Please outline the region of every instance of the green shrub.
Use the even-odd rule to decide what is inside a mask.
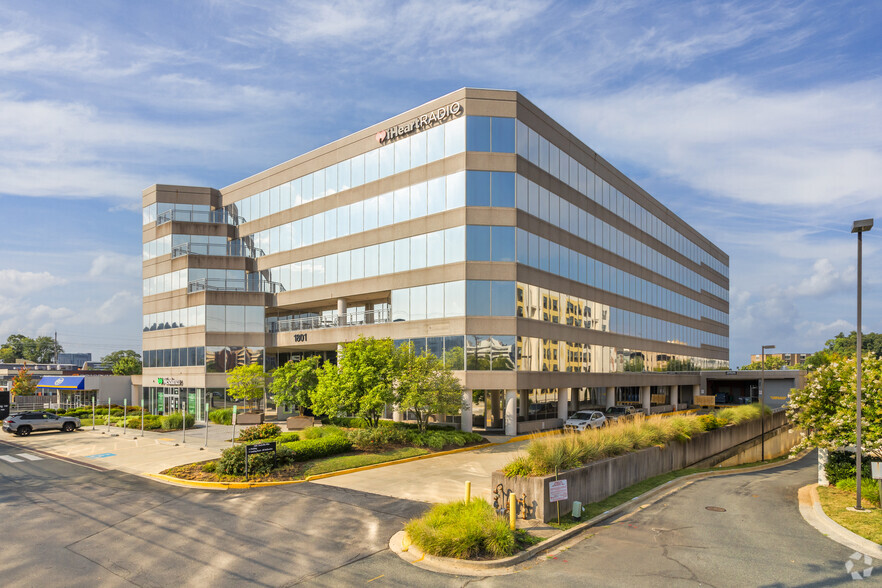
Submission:
[[[862,498],[872,502],[876,507],[880,507],[880,499],[878,485],[876,480],[865,478],[862,474],[861,492]],[[855,477],[842,479],[836,482],[835,486],[841,490],[847,491],[856,494],[856,475]]]
[[[286,432],[281,434],[277,437],[272,439],[278,443],[286,443],[298,441],[300,438],[299,433],[291,431],[293,432]]]
[[[143,428],[146,430],[157,430],[162,428],[162,421],[160,416],[156,415],[144,415],[144,424]],[[126,422],[126,427],[133,429],[141,429],[141,416],[134,416],[128,418]]]
[[[704,430],[708,431],[720,428],[728,424],[728,421],[723,418],[719,417],[715,414],[708,414],[697,417],[702,424]]]
[[[373,429],[352,429],[345,432],[346,436],[352,443],[355,448],[365,451],[381,449],[390,445],[407,443],[407,431],[390,427],[380,427]]]
[[[276,437],[281,434],[281,430],[279,426],[273,423],[266,423],[246,428],[241,431],[238,440],[241,441],[247,441],[269,439]]]
[[[230,425],[232,424],[232,409],[218,409],[209,412],[208,417],[209,421],[217,424]]]
[[[851,480],[856,483],[856,458],[855,453],[847,451],[831,451],[828,455],[828,460],[825,469],[826,475],[830,483],[836,485],[843,480]],[[862,480],[871,478],[870,456],[862,456]],[[851,489],[855,489],[854,483]]]
[[[202,465],[202,471],[207,473],[211,473],[216,471],[217,467],[217,462],[213,461],[211,461]]]
[[[183,428],[183,414],[180,412],[175,412],[167,415],[163,415],[161,418],[161,428],[165,430],[175,430]],[[186,416],[186,426],[189,428],[193,427],[195,423],[195,419],[194,415],[187,413]]]
[[[264,453],[248,456],[248,466],[249,474],[262,475],[270,473],[276,467],[287,465],[292,462],[292,451],[284,446],[277,446],[277,453]],[[225,449],[217,462],[216,471],[221,474],[230,475],[245,475],[246,445],[238,445],[233,447]]]
[[[321,438],[334,435],[339,436],[345,436],[346,432],[336,426],[328,425],[329,426],[315,427],[310,427],[300,432],[300,438],[304,440]]]
[[[436,505],[424,515],[407,523],[405,530],[415,545],[428,554],[437,556],[459,558],[493,557],[497,558],[512,555],[517,546],[515,534],[509,529],[507,521],[495,513],[491,505],[482,499],[476,499],[466,503],[462,501]]]
[[[531,472],[531,467],[529,459],[525,456],[518,456],[512,461],[505,465],[502,469],[503,472],[506,477],[529,476]]]
[[[346,437],[339,435],[330,435],[325,437],[317,439],[310,439],[302,441],[287,443],[280,445],[291,452],[291,460],[296,462],[305,461],[338,454],[351,450],[352,444]]]

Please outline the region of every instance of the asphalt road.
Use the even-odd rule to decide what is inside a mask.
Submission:
[[[587,534],[585,539],[566,550],[528,563],[514,575],[483,578],[444,576],[413,568],[401,570],[388,550],[317,578],[321,586],[359,585],[372,578],[371,586],[417,585],[424,586],[673,586],[745,587],[750,586],[826,586],[849,585],[852,581],[844,566],[853,551],[826,538],[804,521],[798,511],[797,489],[816,481],[816,455],[812,453],[799,461],[769,471],[710,478],[697,481],[654,504],[635,511]],[[882,562],[876,562],[878,572],[862,585],[882,585]],[[710,511],[707,506],[725,509]]]
[[[97,471],[0,443],[0,518],[4,530],[0,548],[0,578],[3,585],[116,586],[314,586],[586,586],[825,586],[851,583],[844,566],[852,551],[825,538],[801,519],[796,502],[797,488],[812,482],[815,475],[814,455],[774,470],[699,480],[664,499],[584,535],[586,539],[557,554],[529,562],[513,575],[483,578],[438,575],[407,564],[387,549],[388,538],[427,506],[421,503],[310,483],[248,491],[203,491],[173,487],[119,472]],[[723,508],[724,512],[707,510],[707,506]]]
[[[0,584],[10,586],[213,586],[285,586],[319,577],[337,568],[388,549],[388,538],[400,529],[404,521],[422,512],[425,504],[307,483],[267,489],[238,491],[201,491],[170,486],[120,472],[98,471],[0,442],[0,517],[3,533],[0,543]]]

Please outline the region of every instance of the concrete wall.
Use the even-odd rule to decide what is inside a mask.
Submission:
[[[580,468],[561,473],[557,478],[568,482],[568,499],[560,502],[561,513],[572,511],[572,501],[577,500],[585,504],[600,501],[623,489],[652,477],[690,466],[757,437],[762,433],[759,419],[735,426],[730,426],[703,433],[684,443],[673,442],[662,448],[654,447],[592,463]],[[514,491],[518,499],[524,494],[533,511],[528,515],[548,523],[557,512],[556,505],[549,500],[548,488],[555,476],[507,478],[500,470],[492,473],[491,490],[502,484],[505,491]],[[786,419],[785,413],[779,412],[766,419],[766,431],[784,426]]]

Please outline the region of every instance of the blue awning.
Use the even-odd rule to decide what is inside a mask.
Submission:
[[[84,377],[76,377],[70,376],[66,377],[58,376],[46,376],[41,378],[37,388],[80,390],[84,390]]]

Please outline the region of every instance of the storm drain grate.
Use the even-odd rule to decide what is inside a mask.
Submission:
[[[705,508],[710,511],[717,512],[726,512],[726,509],[721,507],[713,506],[706,506]]]

